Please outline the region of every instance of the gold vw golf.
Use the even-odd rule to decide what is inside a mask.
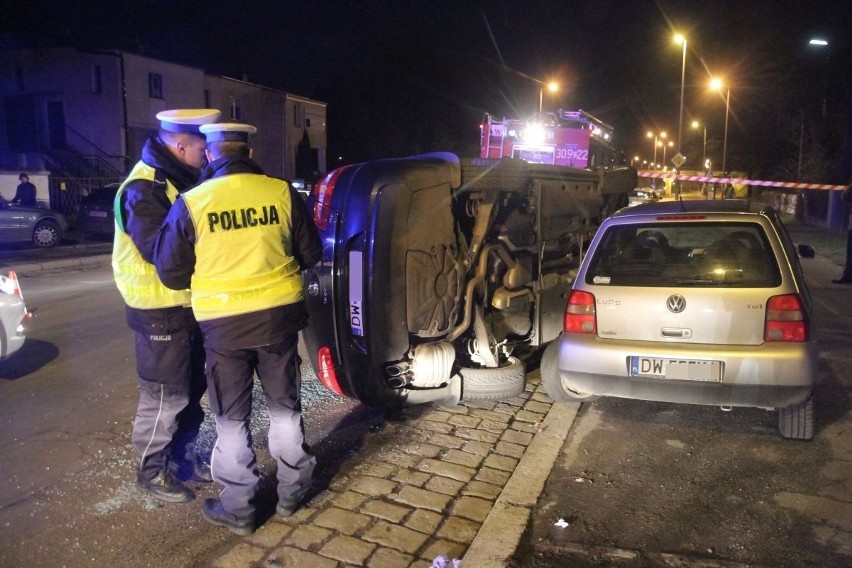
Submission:
[[[717,201],[676,201],[644,204],[620,210],[601,225],[581,265],[567,301],[561,336],[547,347],[541,362],[542,383],[555,401],[594,399],[597,395],[667,402],[777,409],[779,430],[784,438],[811,440],[814,434],[814,408],[812,396],[817,375],[817,350],[811,327],[811,302],[798,258],[814,257],[813,247],[794,244],[774,209],[737,200]]]

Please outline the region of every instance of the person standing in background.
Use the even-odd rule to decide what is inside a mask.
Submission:
[[[34,185],[30,182],[26,173],[21,173],[19,176],[19,184],[17,187],[15,196],[11,201],[11,203],[22,206],[31,207],[37,207],[36,190]]]
[[[840,278],[832,280],[833,283],[838,284],[844,284],[848,285],[852,284],[852,224],[848,228],[846,250],[846,258],[843,272]],[[843,190],[842,197],[848,209],[852,203],[852,184],[850,184]]]

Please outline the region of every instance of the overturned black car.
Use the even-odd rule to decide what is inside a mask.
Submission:
[[[393,408],[430,402],[455,404],[462,400],[497,400],[518,395],[526,386],[523,357],[560,335],[566,299],[583,247],[604,217],[626,203],[630,190],[636,186],[636,171],[628,168],[592,171],[506,159],[461,159],[447,152],[344,166],[332,172],[314,187],[309,203],[324,246],[322,262],[305,272],[306,301],[312,324],[303,334],[312,364],[323,384],[334,392],[376,407]]]

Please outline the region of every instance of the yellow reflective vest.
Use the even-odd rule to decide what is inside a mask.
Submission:
[[[210,179],[182,195],[195,229],[195,250],[196,262],[191,281],[191,301],[196,320],[201,321],[254,312],[301,301],[303,296],[300,268],[292,254],[290,190],[286,182],[260,174],[240,173]]]
[[[190,295],[189,290],[178,291],[167,288],[159,279],[155,266],[145,261],[123,226],[120,209],[121,197],[130,181],[147,180],[153,183],[155,178],[155,169],[140,160],[117,191],[115,202],[116,223],[112,259],[112,265],[115,282],[127,306],[138,309],[155,309],[190,305]],[[166,179],[166,195],[172,204],[177,197],[179,191]]]

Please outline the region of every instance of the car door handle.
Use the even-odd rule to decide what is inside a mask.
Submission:
[[[661,329],[661,334],[663,337],[676,338],[688,339],[692,338],[692,330],[687,328],[681,328],[665,327]]]

